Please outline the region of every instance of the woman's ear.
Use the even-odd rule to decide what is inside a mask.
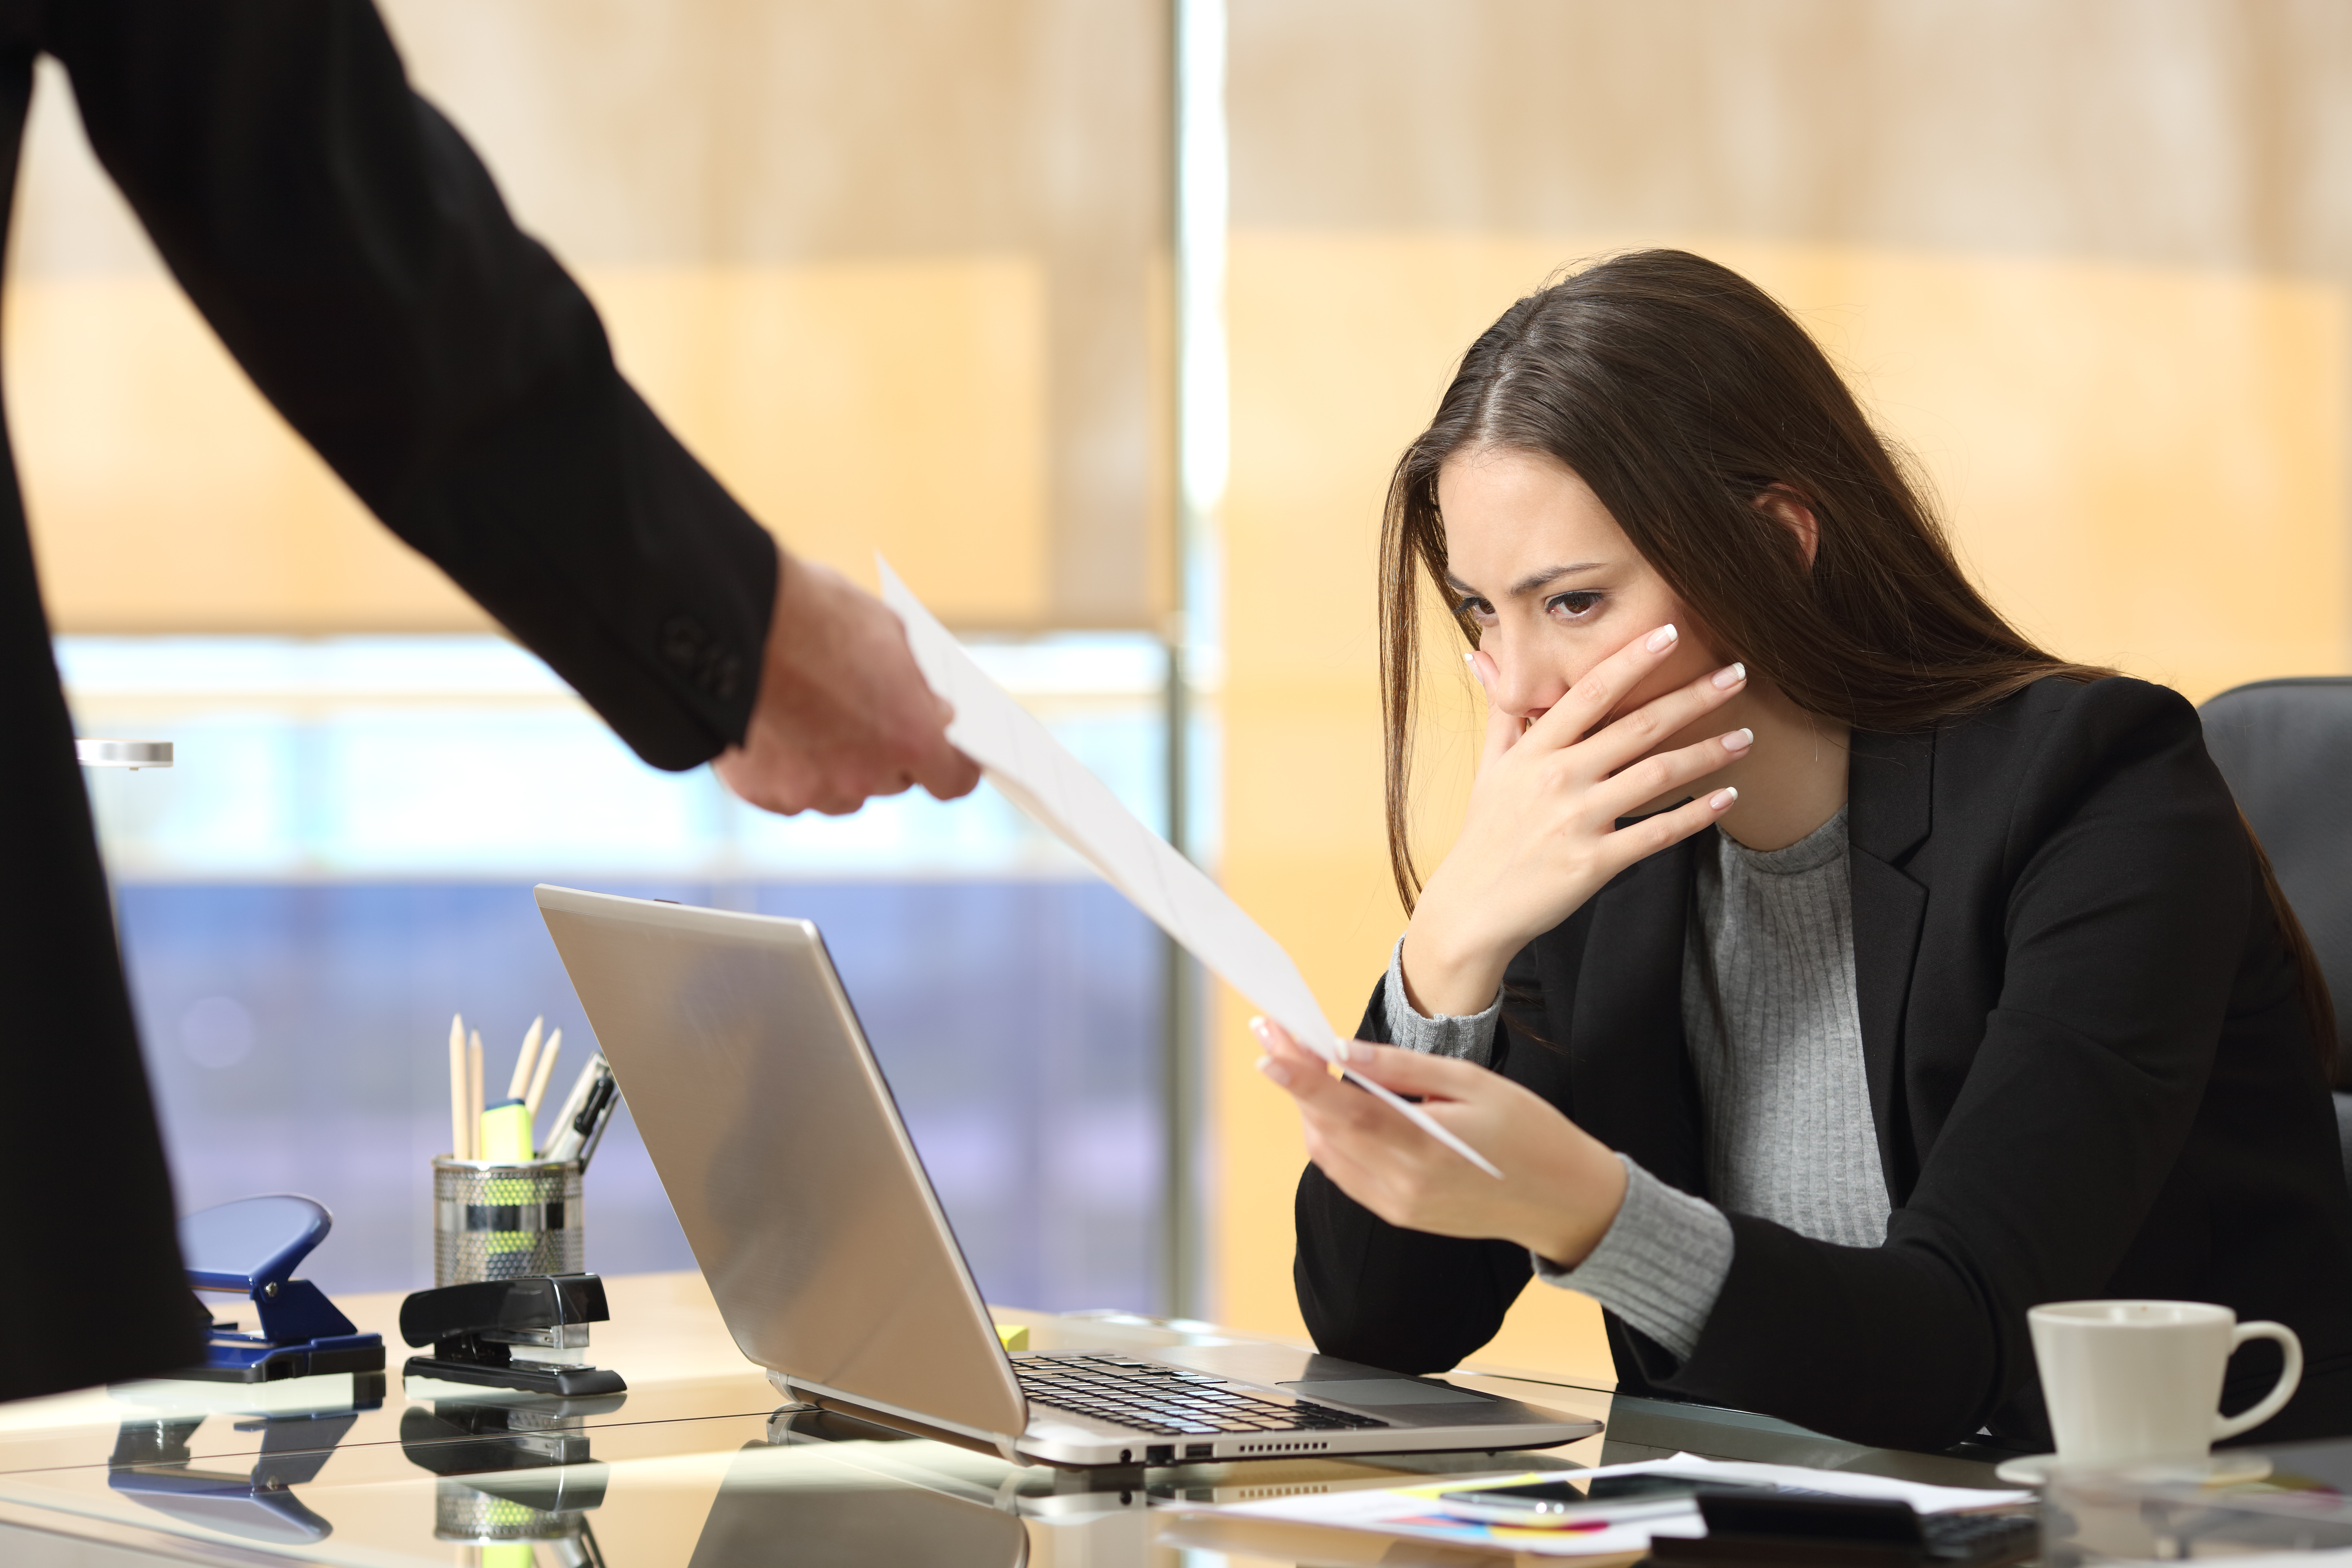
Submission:
[[[1758,495],[1754,504],[1789,530],[1797,542],[1809,570],[1814,562],[1819,542],[1819,525],[1813,511],[1804,497],[1793,488],[1786,484],[1775,483]]]

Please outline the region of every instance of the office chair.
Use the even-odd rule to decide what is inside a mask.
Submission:
[[[2352,1182],[2352,816],[2347,814],[2347,780],[2352,780],[2352,677],[2273,679],[2242,685],[2212,697],[2200,710],[2208,748],[2272,861],[2274,871],[2311,942],[2338,1012],[2335,1100],[2339,1139],[2348,1182]]]

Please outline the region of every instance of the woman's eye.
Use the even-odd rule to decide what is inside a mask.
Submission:
[[[1558,595],[1547,601],[1547,611],[1570,619],[1581,619],[1600,604],[1603,596],[1600,592],[1579,590]]]
[[[1455,611],[1458,616],[1483,626],[1494,624],[1495,613],[1490,604],[1481,597],[1465,597],[1456,603]]]

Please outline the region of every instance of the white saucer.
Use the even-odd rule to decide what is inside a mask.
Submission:
[[[2272,1460],[2259,1453],[2228,1450],[2201,1458],[2098,1468],[2110,1473],[2122,1473],[2143,1479],[2180,1481],[2207,1486],[2223,1486],[2247,1483],[2266,1479],[2273,1471]],[[2053,1453],[2008,1459],[1997,1468],[1997,1478],[2013,1485],[2039,1487],[2048,1483],[2058,1467],[2058,1457]]]

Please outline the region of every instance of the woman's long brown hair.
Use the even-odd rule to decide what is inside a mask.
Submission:
[[[1647,250],[1606,258],[1517,302],[1469,348],[1429,427],[1407,447],[1391,479],[1383,521],[1381,631],[1388,846],[1398,892],[1410,911],[1421,889],[1408,838],[1408,802],[1419,664],[1421,582],[1445,593],[1446,545],[1436,490],[1440,468],[1458,451],[1492,447],[1550,456],[1578,475],[1721,648],[1774,684],[1801,708],[1869,732],[1919,731],[1987,708],[2045,677],[2094,680],[2116,672],[2060,660],[2013,628],[1968,581],[1930,505],[1810,334],[1769,295],[1733,271],[1685,251]],[[2281,931],[2301,970],[2305,1003],[2325,1060],[2334,1050],[2333,1011],[2309,943],[2256,844],[2257,861]],[[1810,565],[1790,531],[1757,504],[1776,485],[1801,496],[1819,524]],[[1475,648],[1477,627],[1457,615],[1458,628]]]

